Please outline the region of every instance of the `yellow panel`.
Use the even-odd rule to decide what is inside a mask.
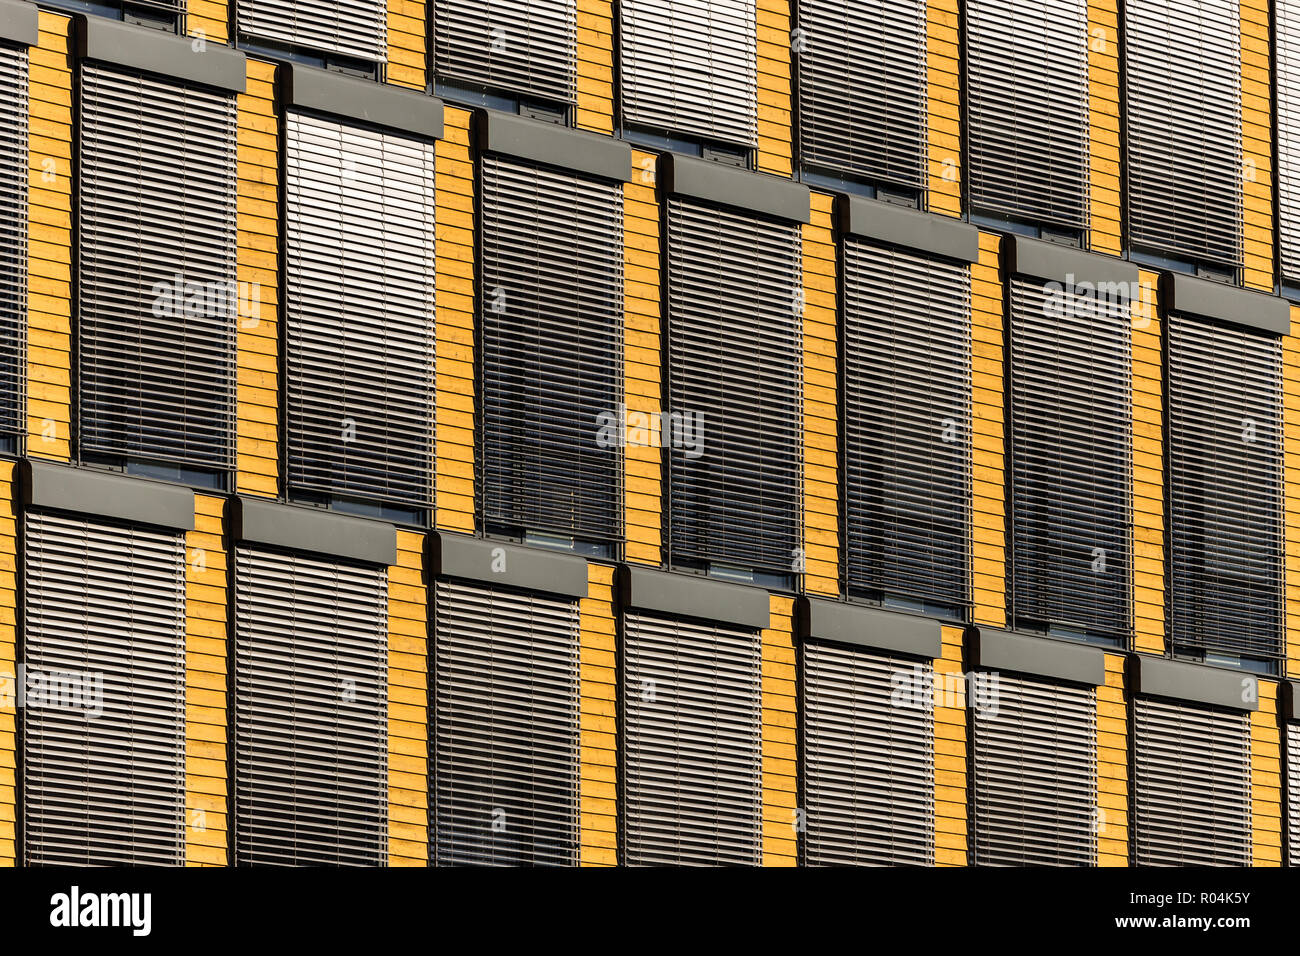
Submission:
[[[397,562],[389,571],[388,627],[389,631],[388,676],[390,702],[388,720],[389,771],[388,776],[389,836],[388,862],[390,866],[428,866],[428,807],[427,748],[428,732],[427,699],[424,692],[409,699],[402,694],[405,688],[427,689],[427,598],[424,571],[424,538],[420,534],[403,530],[397,532]]]
[[[616,708],[615,620],[613,606],[613,567],[591,563],[588,571],[589,585],[588,596],[580,602],[580,766],[580,861],[582,866],[609,866],[617,863],[616,762],[617,757]]]
[[[1273,288],[1273,226],[1271,112],[1269,60],[1270,54],[1270,36],[1268,0],[1240,0],[1240,49],[1243,66],[1241,79],[1243,212],[1247,233],[1243,263],[1243,279],[1246,286],[1272,292]]]
[[[996,627],[1006,626],[1004,412],[1003,344],[1004,328],[1002,287],[999,272],[1000,240],[996,235],[980,233],[980,261],[971,267],[972,297],[972,440],[974,449],[972,534],[973,550],[972,584],[975,622]]]
[[[427,61],[426,40],[427,33],[426,4],[421,0],[387,0],[387,39],[389,63],[387,73],[388,82],[422,91],[426,90],[426,74],[425,65]]]
[[[811,223],[803,226],[804,347],[804,584],[809,591],[831,595],[838,594],[838,493],[836,370],[837,319],[836,286],[837,258],[832,226],[832,197],[813,192]]]
[[[660,212],[655,193],[656,155],[633,151],[633,180],[625,186],[625,292],[624,396],[628,413],[658,413],[661,407],[660,306]],[[662,481],[661,450],[653,447],[627,445],[624,453],[626,546],[627,561],[657,566],[661,563],[662,519]]]
[[[1090,249],[1112,255],[1119,255],[1122,251],[1120,198],[1119,51],[1117,0],[1088,0],[1089,51],[1088,56],[1090,155]]]
[[[188,0],[186,22],[187,34],[192,37],[226,45],[229,39],[229,9],[227,0]],[[202,50],[200,46],[195,46],[196,51]]]
[[[1250,714],[1251,736],[1252,858],[1254,866],[1280,866],[1282,861],[1281,757],[1280,736],[1277,714],[1278,686],[1275,682],[1262,679],[1258,682],[1259,694],[1258,710]]]
[[[1096,817],[1098,866],[1126,866],[1128,862],[1128,725],[1124,692],[1124,657],[1108,653],[1105,657],[1105,684],[1097,688],[1097,772],[1098,812]]]
[[[934,662],[935,782],[935,865],[940,866],[963,866],[967,864],[967,749],[965,684],[962,678],[963,632],[961,627],[945,626],[942,630],[942,655]]]
[[[797,709],[795,659],[792,631],[793,599],[773,594],[770,598],[770,627],[762,631],[762,716],[763,866],[794,866],[797,862],[797,742],[796,719]]]
[[[787,0],[757,0],[757,87],[760,104],[757,119],[759,147],[757,157],[757,169],[782,176],[790,176],[792,172],[792,126],[790,60],[790,9]]]
[[[16,522],[16,463],[4,460],[0,465],[0,731],[0,867],[15,866],[16,824],[16,794],[15,785],[17,773],[15,687],[16,671],[17,559]]]
[[[1162,369],[1160,320],[1157,305],[1157,274],[1144,271],[1140,273],[1140,297],[1134,308],[1132,328],[1133,486],[1133,569],[1135,650],[1161,655],[1164,651],[1164,510]]]
[[[580,128],[604,134],[613,132],[613,25],[612,0],[577,0],[576,52],[576,125]]]
[[[961,162],[959,132],[960,77],[958,35],[958,0],[927,0],[927,37],[926,41],[928,136],[927,159],[927,205],[931,211],[951,216],[961,216]]]

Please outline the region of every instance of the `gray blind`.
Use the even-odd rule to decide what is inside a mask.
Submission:
[[[1282,279],[1290,284],[1300,285],[1300,0],[1273,0],[1275,48],[1274,80],[1275,84],[1278,179],[1279,254]]]
[[[361,866],[384,865],[387,851],[388,686],[387,681],[387,570],[240,546],[235,551],[235,641],[233,669],[234,829],[236,857],[239,864]]]
[[[1134,823],[1132,832],[1137,866],[1245,866],[1251,862],[1251,798],[1249,718],[1245,714],[1220,712],[1162,701],[1139,699],[1133,703],[1134,727]]]
[[[726,626],[637,614],[626,615],[623,648],[623,804],[621,808],[625,862],[631,865],[760,865],[762,856],[761,653],[759,634]]]
[[[743,146],[757,146],[757,26],[754,0],[620,0],[619,11],[620,100],[623,122]]]
[[[932,666],[841,647],[808,643],[801,650],[803,805],[806,815],[803,847],[806,865],[932,865],[934,841],[934,739]],[[902,688],[914,688],[918,693],[899,694]]]
[[[995,674],[996,695],[990,694],[985,706],[973,708],[973,771],[974,861],[977,865],[1030,866],[1084,866],[1096,863],[1097,790],[1096,771],[1096,691]]]
[[[236,0],[238,31],[249,37],[374,62],[386,61],[387,4],[381,0]]]
[[[78,280],[79,433],[82,450],[154,461],[219,469],[233,466],[234,342],[237,321],[235,143],[235,96],[87,63],[81,68],[79,109]]]
[[[846,237],[843,242],[844,290],[844,347],[843,370],[846,575],[848,587],[878,597],[891,596],[955,607],[968,604],[969,504],[971,482],[970,401],[970,267]]]
[[[1063,289],[1055,284],[1013,276],[1010,291],[1010,329],[1013,612],[1020,625],[1059,628],[1120,639],[1132,629],[1129,604],[1131,492],[1130,316],[1127,300]]]
[[[689,434],[669,450],[669,544],[672,560],[704,561],[779,574],[791,573],[800,539],[798,524],[801,496],[802,398],[801,316],[797,299],[800,287],[801,249],[799,227],[673,198],[668,203],[668,237],[669,413],[694,416],[696,449],[687,448]]]
[[[799,0],[794,50],[797,57],[799,149],[804,166],[915,188],[922,187],[925,167],[926,91],[926,4],[921,0]]]
[[[68,515],[28,512],[24,519],[22,586],[23,663],[29,687],[33,677],[58,673],[63,683],[89,689],[89,699],[27,700],[22,715],[23,860],[29,865],[181,865],[185,860],[185,545],[180,533],[106,524]]]
[[[578,607],[575,601],[441,580],[436,586],[436,629],[433,683],[434,709],[432,833],[436,865],[557,866],[576,865],[578,853],[579,719],[578,712]]]
[[[617,419],[622,386],[623,199],[621,186],[485,155],[482,159],[482,245],[481,384],[482,448],[481,513],[487,523],[522,532],[534,531],[612,543],[621,536],[621,459],[617,438],[600,429]]]
[[[965,6],[970,201],[976,208],[1035,223],[1084,228],[1088,223],[1089,141],[1087,47],[1089,38],[1086,0],[971,0]]]
[[[1176,648],[1189,652],[1268,659],[1283,659],[1282,356],[1280,340],[1246,330],[1215,325],[1175,314],[1167,321],[1167,422],[1170,591],[1168,599],[1171,638]]]
[[[1285,778],[1285,811],[1287,842],[1286,864],[1292,867],[1300,866],[1300,724],[1287,723],[1284,730]]]
[[[28,54],[26,48],[10,47],[0,42],[0,434],[20,435],[25,429],[23,395],[26,376],[27,270],[28,84]]]
[[[438,77],[567,103],[575,98],[576,38],[576,5],[574,0],[434,0],[434,61]]]
[[[1239,10],[1237,0],[1125,0],[1124,11],[1126,163],[1130,243],[1157,253],[1228,267],[1240,266],[1242,241]]]
[[[289,112],[286,122],[286,353],[287,467],[290,486],[419,508],[432,505],[434,330],[434,144],[386,131],[343,124],[304,113]]]

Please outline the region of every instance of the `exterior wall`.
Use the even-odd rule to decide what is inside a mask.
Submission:
[[[1097,688],[1097,790],[1098,798],[1097,827],[1097,861],[1099,866],[1124,866],[1128,865],[1129,799],[1128,771],[1129,759],[1128,709],[1125,699],[1124,657],[1117,654],[1106,654],[1105,659],[1105,683]]]
[[[187,0],[186,28],[189,36],[204,39],[208,41],[225,44],[229,42],[230,3],[226,0]]]
[[[927,206],[930,211],[956,217],[961,216],[961,166],[959,14],[957,0],[927,0],[927,85],[928,89]]]
[[[939,867],[964,866],[968,864],[968,751],[966,685],[963,676],[963,629],[946,625],[942,630],[942,655],[934,663],[935,698],[934,703],[934,788],[935,827],[934,862]]]
[[[1088,0],[1088,62],[1090,173],[1089,193],[1090,209],[1089,248],[1094,251],[1118,256],[1122,249],[1121,215],[1120,134],[1119,43],[1117,0]]]
[[[1004,331],[1005,326],[1003,292],[999,276],[1001,239],[993,234],[980,233],[980,261],[971,267],[972,403],[972,594],[974,602],[973,622],[1000,628],[1006,626],[1006,509]]]
[[[1274,289],[1274,245],[1270,45],[1269,0],[1240,0],[1241,99],[1244,232],[1243,280],[1246,286],[1270,292]]]
[[[1287,657],[1286,677],[1300,678],[1300,430],[1293,424],[1300,421],[1300,337],[1293,335],[1283,338],[1283,419],[1291,424],[1284,428],[1283,438],[1284,456],[1284,544],[1285,612]],[[1300,324],[1300,307],[1291,306],[1291,322]]]
[[[425,536],[409,531],[397,532],[397,563],[388,571],[388,859],[389,866],[426,866],[429,854],[428,733],[428,589],[425,582]]]
[[[580,128],[603,134],[612,134],[614,109],[613,96],[613,0],[577,0],[577,21],[576,40],[577,52],[576,125]]]
[[[16,691],[15,681],[17,658],[17,527],[16,466],[11,462],[0,462],[0,867],[13,867],[16,861],[17,715],[15,703],[11,698]]]
[[[1252,862],[1254,866],[1282,866],[1282,792],[1281,739],[1277,707],[1278,683],[1260,679],[1259,684],[1259,709],[1250,715],[1251,763]]]
[[[773,594],[770,598],[770,626],[761,633],[762,665],[762,822],[764,866],[794,866],[797,862],[797,700],[796,657],[792,634],[793,599]]]
[[[580,740],[580,863],[585,866],[614,866],[617,862],[617,794],[616,627],[613,590],[614,570],[613,566],[591,563],[588,568],[589,592],[580,603],[579,720]]]
[[[1135,307],[1131,346],[1131,385],[1133,448],[1133,581],[1134,649],[1159,655],[1164,652],[1165,604],[1164,522],[1163,373],[1160,315],[1156,299],[1157,275],[1142,270],[1139,281],[1143,297]]]
[[[757,168],[762,171],[788,177],[792,171],[791,45],[790,7],[788,0],[757,0],[757,63],[758,139]]]
[[[422,91],[426,89],[426,67],[427,61],[426,38],[428,34],[426,16],[426,0],[387,0],[387,53],[386,80],[392,84]]]
[[[832,196],[816,193],[812,194],[812,222],[803,227],[803,266],[804,462],[803,491],[804,539],[804,587],[811,592],[835,596],[839,589],[839,516],[837,349],[838,336],[837,289],[837,250],[832,229]]]

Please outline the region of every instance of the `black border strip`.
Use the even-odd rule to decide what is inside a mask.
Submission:
[[[671,153],[661,153],[659,157],[659,180],[664,193],[726,205],[750,212],[804,224],[810,223],[811,215],[811,191],[807,185],[770,175],[728,166],[718,163]]]
[[[1074,288],[1084,283],[1093,285],[1104,284],[1125,299],[1132,299],[1131,292],[1139,281],[1139,267],[1133,263],[1087,252],[1071,247],[1013,234],[1005,237],[1004,247],[1008,272],[1044,280],[1060,282],[1068,288]]]
[[[141,478],[94,471],[66,465],[24,459],[19,462],[23,504],[25,508],[48,509],[91,515],[123,521],[187,531],[195,528],[195,492],[187,487]]]
[[[795,614],[795,633],[797,641],[823,641],[907,654],[933,660],[942,655],[942,623],[932,618],[804,595],[797,599]]]
[[[1168,698],[1186,703],[1215,706],[1248,712],[1259,710],[1257,676],[1247,672],[1214,667],[1193,662],[1173,660],[1132,653],[1128,663],[1128,680],[1132,695]]]
[[[205,41],[196,49],[197,40],[164,33],[158,30],[135,26],[97,16],[77,14],[76,49],[78,57],[144,71],[241,94],[246,90],[246,59],[244,53],[218,43]]]
[[[1063,682],[1100,687],[1105,681],[1105,650],[1100,647],[1066,641],[1046,636],[972,626],[967,629],[966,636],[971,667],[975,669],[1023,674]]]
[[[444,134],[444,110],[441,98],[413,90],[356,78],[342,74],[292,63],[280,63],[279,68],[279,89],[282,108],[306,109],[430,139],[441,139]]]
[[[770,602],[768,592],[759,588],[709,579],[698,575],[668,572],[626,565],[621,565],[617,574],[620,605],[624,609],[655,612],[735,625],[743,628],[761,630],[770,627]]]
[[[588,595],[588,561],[584,558],[563,552],[517,545],[502,541],[436,531],[428,534],[430,573],[435,576],[472,580],[492,586],[519,588],[581,599]]]
[[[1285,298],[1174,272],[1163,272],[1160,277],[1161,305],[1168,311],[1194,317],[1207,318],[1274,335],[1290,335],[1290,304]]]
[[[240,543],[311,552],[368,564],[391,566],[396,563],[396,528],[392,524],[367,518],[344,515],[320,509],[240,496],[231,500],[231,539]]]
[[[570,172],[622,182],[629,181],[632,172],[631,144],[608,137],[576,130],[556,124],[495,110],[479,109],[473,114],[475,141],[480,151],[497,153],[559,168]]]
[[[962,221],[859,196],[841,193],[834,196],[840,233],[904,247],[923,253],[973,264],[979,260],[979,231],[977,227]]]

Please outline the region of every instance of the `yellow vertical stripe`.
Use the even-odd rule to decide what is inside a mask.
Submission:
[[[16,830],[16,779],[17,767],[16,702],[13,698],[16,692],[17,536],[16,463],[0,461],[0,867],[15,866]]]
[[[1240,0],[1241,109],[1243,208],[1244,217],[1243,278],[1245,286],[1272,292],[1273,288],[1273,226],[1270,43],[1269,9],[1268,0]]]
[[[387,0],[387,67],[386,78],[389,83],[421,91],[426,90],[426,65],[427,61],[426,40],[428,33],[426,18],[427,5],[425,0]]]
[[[770,626],[761,632],[762,672],[762,794],[763,866],[793,866],[797,863],[796,823],[797,789],[796,692],[795,652],[792,633],[793,598],[770,595]]]
[[[190,37],[201,37],[208,41],[224,44],[229,41],[229,8],[227,0],[188,0],[186,23],[187,32]]]
[[[790,176],[792,171],[792,131],[790,37],[790,8],[787,0],[757,0],[757,124],[758,138],[757,169],[782,176]]]
[[[1110,255],[1118,255],[1122,252],[1120,154],[1119,46],[1117,0],[1088,0],[1088,50],[1090,169],[1090,249]]]
[[[1278,686],[1274,681],[1259,680],[1259,709],[1250,714],[1251,762],[1252,861],[1254,866],[1280,866],[1282,861],[1281,752],[1277,705]]]
[[[428,684],[427,591],[424,572],[424,536],[402,530],[397,532],[397,563],[389,569],[388,598],[388,862],[390,866],[426,866],[428,862],[428,723],[427,704]]]
[[[807,590],[830,595],[838,594],[838,412],[836,382],[837,313],[836,308],[836,250],[832,230],[832,196],[812,193],[812,221],[803,227],[803,279],[804,301],[803,338],[804,362],[803,411],[804,451],[804,539],[805,585]]]
[[[579,664],[580,726],[580,770],[579,793],[580,834],[580,864],[586,866],[614,866],[617,862],[617,777],[615,622],[613,603],[614,567],[592,563],[588,569],[588,596],[580,602],[580,660]]]
[[[928,0],[926,14],[927,116],[927,205],[931,211],[950,216],[961,216],[961,151],[959,105],[960,97],[960,72],[958,26],[958,0]]]
[[[962,667],[963,657],[963,628],[945,625],[942,629],[942,654],[934,663],[934,750],[935,866],[963,866],[967,864],[967,836],[968,832],[966,698]]]
[[[604,134],[613,133],[613,23],[612,0],[577,0],[576,47],[576,125],[580,128]]]
[[[1157,274],[1143,271],[1139,273],[1141,294],[1134,307],[1131,349],[1131,376],[1133,428],[1133,621],[1136,651],[1157,654],[1164,653],[1165,606],[1164,601],[1164,490],[1162,364],[1160,321],[1156,298]]]
[[[980,260],[971,267],[972,351],[972,483],[973,501],[972,530],[974,622],[1002,628],[1006,625],[1004,366],[1004,317],[1003,292],[999,271],[1000,241],[996,235],[980,233]]]
[[[1286,673],[1289,678],[1300,678],[1300,337],[1289,335],[1282,338],[1283,365],[1284,457],[1284,489],[1285,623],[1287,656]],[[1292,327],[1300,323],[1300,307],[1290,306]]]
[[[1098,866],[1126,866],[1128,861],[1128,726],[1124,682],[1124,656],[1108,653],[1105,657],[1105,683],[1097,688],[1097,814],[1096,821]]]

